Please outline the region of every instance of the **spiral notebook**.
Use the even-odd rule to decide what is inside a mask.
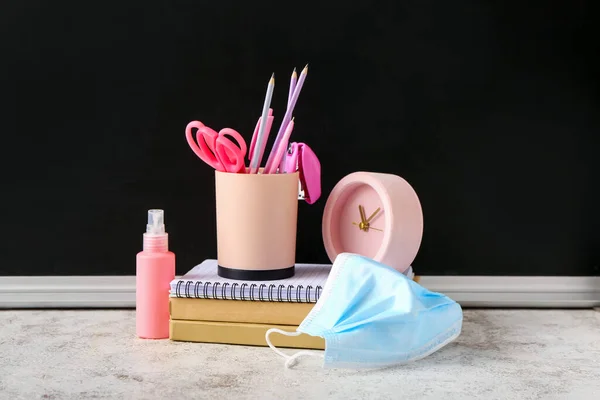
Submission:
[[[286,279],[260,282],[235,280],[219,277],[217,273],[218,267],[217,260],[209,259],[196,266],[182,277],[174,279],[170,285],[170,297],[179,297],[209,299],[238,300],[284,302],[316,303],[320,296],[331,269],[331,265],[317,264],[296,264],[294,276]],[[405,273],[409,278],[413,278],[412,268],[409,268]]]

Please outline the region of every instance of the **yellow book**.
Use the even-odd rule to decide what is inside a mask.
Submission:
[[[315,303],[275,302],[230,300],[182,298],[170,298],[170,317],[174,320],[181,320],[204,321],[250,323],[285,325],[299,325],[306,317],[313,308]]]
[[[266,342],[265,335],[268,329],[275,328],[291,332],[296,332],[297,326],[286,325],[257,324],[241,323],[197,321],[170,320],[170,340],[177,341],[196,342],[226,344],[258,346],[268,346]],[[315,349],[321,350],[325,350],[325,342],[323,338],[319,337],[315,337],[305,334],[299,336],[291,337],[275,333],[270,335],[270,340],[275,347],[292,348]]]

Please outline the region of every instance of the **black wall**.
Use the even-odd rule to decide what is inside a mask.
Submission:
[[[194,155],[185,142],[184,129],[188,121],[198,119],[213,127],[234,127],[249,140],[262,106],[266,82],[273,71],[277,81],[274,100],[275,132],[284,113],[290,72],[310,62],[310,71],[296,108],[293,140],[306,142],[320,155],[323,171],[323,198],[315,205],[300,204],[297,262],[328,262],[321,239],[321,217],[326,198],[336,182],[349,173],[360,170],[396,173],[409,181],[418,192],[424,208],[425,229],[422,247],[413,267],[422,274],[507,275],[598,275],[600,262],[597,138],[599,122],[598,25],[585,1],[559,2],[412,1],[314,2],[127,0],[98,2],[6,0],[0,6],[0,49],[1,195],[0,275],[70,275],[135,274],[135,254],[139,251],[148,208],[165,208],[171,248],[178,256],[177,273],[183,273],[206,258],[216,257],[213,170]]]

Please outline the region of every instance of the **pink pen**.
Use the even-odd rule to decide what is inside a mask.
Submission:
[[[169,337],[169,321],[170,317],[169,306],[169,300],[170,282],[175,278],[175,255],[168,250],[168,235],[165,231],[164,210],[149,210],[147,229],[143,236],[143,250],[137,254],[136,279],[136,332],[138,337],[149,339],[164,339]]]
[[[267,124],[265,130],[263,134],[264,136],[262,143],[257,143],[259,138],[259,132],[262,121],[262,115],[258,120],[253,134],[248,153],[248,160],[252,161],[252,157],[254,156],[255,148],[258,144],[259,146],[256,162],[254,169],[251,161],[250,166],[250,173],[257,173],[258,169],[260,168],[260,164],[263,157],[267,142],[274,119],[273,113],[273,109],[269,109],[268,114],[267,120]]]
[[[288,142],[289,144],[289,139],[293,130],[294,124],[294,117],[288,124],[283,136],[275,151],[273,162],[268,170],[266,166],[264,173],[267,174],[275,173],[280,164],[285,152],[287,152]]]

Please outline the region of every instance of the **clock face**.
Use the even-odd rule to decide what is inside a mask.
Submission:
[[[423,216],[420,203],[415,191],[406,180],[396,175],[390,174],[358,171],[346,176],[336,184],[329,196],[324,210],[322,232],[325,249],[332,263],[340,253],[355,253],[385,264],[401,272],[409,268],[419,249],[423,231]]]
[[[386,216],[386,211],[377,192],[370,185],[357,183],[346,188],[340,196],[332,213],[331,220],[331,235],[332,243],[338,253],[349,252],[363,255],[373,259],[383,244]]]

